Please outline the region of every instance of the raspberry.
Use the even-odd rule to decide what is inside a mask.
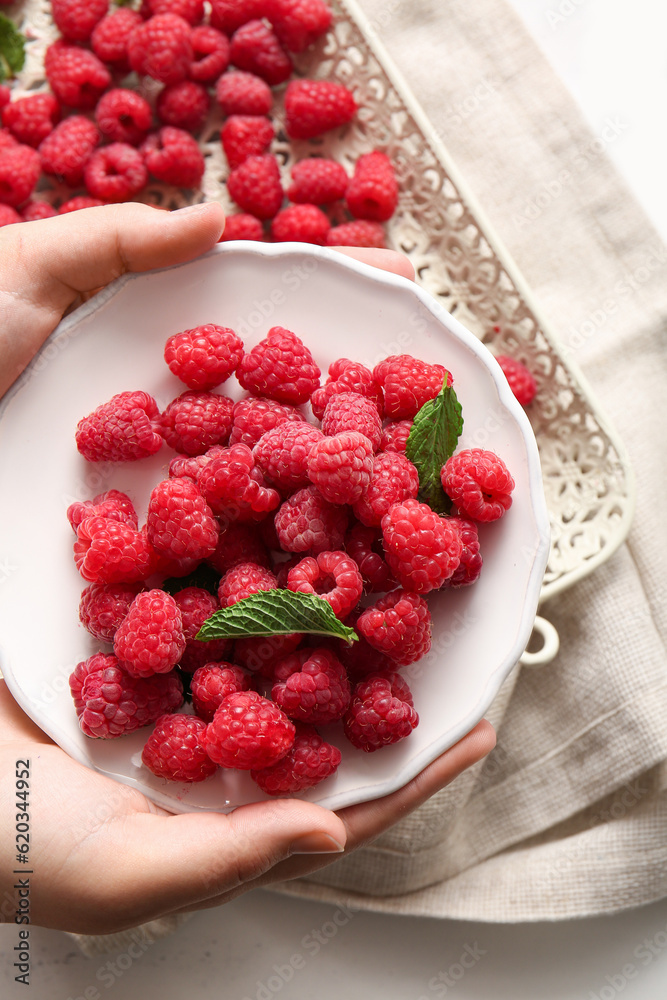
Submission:
[[[53,217],[60,214],[60,210],[56,211],[48,202],[42,201],[30,201],[22,210],[21,214],[23,221],[38,221],[44,219]]]
[[[225,396],[209,392],[192,390],[183,393],[169,404],[159,419],[159,430],[167,444],[175,450],[190,455],[201,455],[214,445],[223,444],[227,441],[232,425],[233,401]]]
[[[172,373],[192,389],[208,390],[224,382],[233,374],[243,355],[243,343],[232,329],[214,324],[206,324],[175,334],[167,340],[164,351],[164,358]]]
[[[335,654],[324,646],[293,653],[278,662],[273,670],[276,681],[272,688],[271,695],[275,703],[293,720],[315,724],[322,724],[336,721],[343,716],[350,703],[351,691],[345,668]]]
[[[211,0],[211,9],[210,22],[218,29],[228,35],[232,34],[241,26],[251,20],[255,20],[264,17],[266,5],[266,0]]]
[[[178,83],[169,85],[162,90],[158,96],[156,104],[156,112],[161,122],[166,125],[193,132],[197,132],[203,125],[208,115],[210,100],[206,88],[200,84],[189,80],[185,80]]]
[[[210,662],[196,669],[191,680],[191,687],[193,706],[197,716],[206,723],[211,722],[217,709],[223,700],[231,694],[249,689],[250,681],[249,676],[238,666],[224,662]]]
[[[4,226],[22,222],[25,220],[15,210],[8,205],[0,204],[0,228]]]
[[[150,106],[144,98],[134,91],[124,88],[115,88],[106,92],[100,99],[95,110],[95,119],[102,135],[113,142],[119,142],[137,145],[144,139],[152,124],[152,114]]]
[[[303,242],[322,246],[326,243],[326,238],[330,225],[329,219],[318,206],[307,204],[298,204],[289,206],[278,213],[272,221],[272,234],[275,242]]]
[[[461,539],[457,530],[431,510],[429,506],[414,499],[409,499],[392,506],[382,519],[383,540],[387,562],[398,581],[405,589],[421,593],[440,588],[454,572],[459,564],[462,547]]]
[[[385,560],[381,534],[373,528],[360,524],[355,524],[345,537],[345,549],[358,565],[366,592],[384,592],[391,589],[395,584],[388,565]]]
[[[144,188],[148,180],[148,174],[141,155],[133,146],[123,142],[115,142],[93,152],[84,169],[84,180],[89,193],[93,196],[111,202],[127,201]]]
[[[406,445],[412,426],[412,420],[403,420],[401,421],[391,421],[384,427],[380,444],[380,452],[405,454]]]
[[[162,182],[185,188],[195,188],[199,186],[205,170],[205,162],[197,141],[187,132],[182,129],[164,125],[159,132],[149,136],[142,145],[141,150],[147,168],[153,177]]]
[[[86,736],[97,738],[112,738],[130,733],[153,722],[162,715],[179,707],[183,701],[183,688],[178,676],[173,672],[142,679],[131,677],[115,656],[98,653],[77,665],[69,679],[69,683],[80,727]]]
[[[78,527],[74,550],[75,563],[83,578],[91,582],[116,583],[131,583],[144,580],[151,573],[154,556],[145,535],[126,523],[103,517],[91,517],[84,520]]]
[[[288,572],[287,586],[290,591],[319,595],[330,604],[336,616],[343,620],[354,607],[362,594],[363,586],[362,577],[355,560],[342,551],[327,551],[319,553],[316,557],[307,557]]]
[[[253,563],[241,563],[228,570],[222,578],[218,591],[221,608],[228,607],[256,593],[277,589],[277,579],[268,569]]]
[[[192,783],[202,781],[215,773],[217,767],[208,756],[204,748],[204,739],[207,727],[205,722],[193,716],[180,714],[165,714],[158,719],[154,730],[144,746],[142,753],[142,763],[156,776],[174,781]]]
[[[261,116],[231,115],[223,125],[220,135],[223,148],[231,169],[238,167],[247,160],[249,156],[259,156],[267,151],[274,137],[274,128],[269,119]]]
[[[17,144],[15,139],[11,133],[7,128],[0,128],[0,153],[9,147],[13,147]]]
[[[131,605],[127,615],[117,630],[114,639],[114,652],[126,670],[134,677],[147,677],[157,673],[168,673],[179,660],[185,648],[180,610],[172,596],[158,589],[139,593]]]
[[[187,78],[193,57],[190,35],[191,28],[186,20],[173,13],[155,15],[136,28],[129,37],[127,44],[127,54],[130,68],[141,75],[147,75],[165,84],[177,83]]]
[[[332,395],[327,404],[322,419],[322,431],[327,436],[333,436],[346,431],[355,431],[362,434],[370,440],[374,451],[378,449],[382,434],[382,425],[376,404],[370,399],[358,393],[348,392]]]
[[[87,517],[104,517],[124,522],[137,529],[138,525],[138,518],[131,500],[126,494],[116,490],[110,490],[95,497],[93,501],[74,502],[67,508],[67,517],[75,533],[80,525]]]
[[[344,719],[345,734],[353,745],[366,752],[372,752],[407,737],[418,724],[419,718],[413,706],[411,693],[404,679],[395,673],[369,675],[354,688],[350,707]]]
[[[151,15],[158,15],[169,14],[176,15],[187,21],[192,26],[198,25],[202,21],[204,14],[204,5],[203,0],[146,0],[146,6]]]
[[[367,154],[360,156],[355,166],[355,172],[347,190],[346,203],[351,214],[356,218],[382,222],[388,220],[395,212],[398,200],[398,186],[391,161],[383,152],[375,151]]]
[[[282,203],[283,191],[280,181],[280,174],[277,159],[272,155],[267,154],[260,156],[251,155],[239,166],[231,171],[227,181],[229,195],[243,211],[262,219],[269,219],[276,215]]]
[[[116,69],[129,69],[127,58],[127,46],[129,38],[135,28],[143,23],[143,19],[138,12],[126,7],[115,10],[98,22],[93,31],[90,40],[93,51],[100,60]]]
[[[90,110],[94,108],[103,92],[108,88],[111,82],[111,77],[107,69],[94,53],[59,38],[47,48],[44,59],[45,74],[52,91],[61,104],[83,110]]]
[[[57,214],[61,215],[88,208],[101,206],[107,203],[99,199],[88,196],[76,196],[63,203],[59,208]]]
[[[17,143],[0,151],[0,203],[15,207],[19,206],[28,200],[35,187],[41,171],[41,165],[40,158],[37,152],[29,146]]]
[[[476,581],[480,574],[482,566],[482,559],[479,542],[477,525],[471,520],[455,517],[450,517],[448,522],[458,530],[462,544],[462,551],[458,568],[444,585],[457,588],[470,585]]]
[[[55,97],[48,93],[40,93],[21,98],[5,106],[2,111],[2,123],[19,142],[35,148],[50,134],[54,127],[60,120],[60,107]]]
[[[102,642],[113,642],[116,631],[126,616],[133,601],[140,589],[140,584],[111,584],[93,583],[83,590],[78,611],[80,620],[89,633]]]
[[[146,526],[149,542],[159,554],[176,559],[205,559],[215,551],[218,538],[218,526],[206,502],[196,486],[188,479],[165,479],[153,489],[149,500]]]
[[[256,395],[266,396],[279,402],[297,405],[306,401],[319,384],[320,370],[314,362],[310,352],[297,335],[282,327],[276,326],[269,330],[267,337],[242,358],[237,370],[237,379],[243,387]]]
[[[200,470],[214,458],[218,454],[224,451],[224,446],[220,445],[214,445],[203,454],[195,456],[182,455],[178,455],[170,461],[169,468],[169,478],[188,478],[196,485]]]
[[[332,11],[323,0],[267,0],[266,15],[271,22],[280,41],[290,52],[301,53],[329,29],[332,21]]]
[[[271,565],[266,547],[254,528],[251,525],[235,522],[226,529],[221,529],[217,546],[215,552],[209,557],[208,562],[216,571],[222,575],[229,569],[241,563],[251,562],[267,568]]]
[[[189,587],[175,593],[174,598],[181,613],[186,647],[181,657],[179,665],[182,670],[192,673],[202,665],[222,658],[230,647],[227,639],[214,640],[209,643],[195,638],[205,621],[220,608],[218,601],[213,595],[199,587]]]
[[[243,691],[231,694],[221,703],[207,729],[205,737],[205,749],[211,759],[222,766],[247,770],[265,768],[276,762],[288,752],[294,742],[295,726],[275,704],[253,691]]]
[[[408,499],[416,499],[419,488],[419,476],[416,468],[405,456],[397,453],[382,453],[376,456],[370,483],[364,494],[353,506],[354,514],[362,524],[369,526],[379,526],[384,516],[393,505]]]
[[[9,87],[0,83],[0,109],[7,105],[11,99],[11,92]]]
[[[78,451],[89,461],[101,461],[114,462],[136,460],[157,453],[162,443],[160,436],[153,428],[152,421],[158,417],[158,407],[153,397],[143,391],[121,392],[79,421],[75,434]]]
[[[226,242],[234,240],[245,240],[262,241],[264,238],[264,232],[262,224],[259,219],[251,215],[244,213],[239,213],[226,216],[224,232],[220,238],[219,242]]]
[[[300,791],[313,786],[335,773],[340,763],[342,753],[337,748],[324,741],[313,727],[298,723],[293,746],[283,758],[268,768],[251,770],[251,777],[266,794],[275,795]]]
[[[431,617],[426,600],[416,594],[406,590],[397,590],[388,594],[363,612],[356,623],[357,630],[371,646],[390,657],[397,664],[403,666],[417,661],[431,649]]]
[[[502,369],[515,396],[522,406],[528,406],[533,400],[537,391],[537,387],[534,377],[525,365],[510,357],[503,355],[497,355],[496,360]]]
[[[329,130],[345,124],[351,120],[356,112],[357,106],[351,92],[344,85],[322,80],[293,80],[287,87],[284,100],[286,133],[290,139],[306,139],[318,136]]]
[[[294,203],[308,203],[314,205],[328,204],[344,197],[349,182],[349,178],[343,166],[334,160],[321,158],[309,158],[296,163],[292,168],[292,183],[287,191],[288,198]]]
[[[270,88],[262,78],[252,73],[241,71],[232,71],[220,76],[216,86],[216,97],[225,115],[260,116],[267,116],[271,109],[273,100]]]
[[[311,481],[319,490],[327,501],[337,504],[351,504],[356,502],[368,488],[373,470],[373,447],[369,439],[362,434],[352,431],[346,431],[331,437],[326,437],[314,445],[308,460],[308,475]]]
[[[297,633],[270,636],[248,637],[237,639],[234,648],[234,658],[248,669],[272,680],[274,675],[273,670],[276,663],[298,647],[302,639],[302,635]]]
[[[83,42],[88,41],[95,26],[108,13],[109,0],[51,0],[51,13],[56,26],[65,39],[72,42]]]
[[[282,549],[288,552],[310,552],[317,554],[326,550],[339,550],[342,546],[348,521],[348,516],[344,507],[331,504],[320,494],[318,490],[311,486],[295,493],[282,504],[275,516],[274,523]]]
[[[504,463],[495,453],[477,448],[462,451],[452,456],[444,465],[441,474],[443,488],[463,516],[477,521],[486,522],[497,520],[509,509],[512,503],[511,494],[515,485],[514,481]]]
[[[265,80],[271,86],[276,86],[286,81],[292,73],[292,60],[283,48],[273,30],[260,19],[247,22],[234,32],[231,41],[230,60],[238,69],[253,73]]]
[[[386,248],[386,241],[384,227],[379,223],[361,219],[348,222],[331,228],[327,237],[327,246],[347,246],[369,248]]]
[[[316,418],[321,420],[329,400],[336,394],[354,392],[371,399],[376,405],[381,418],[383,414],[383,396],[381,387],[370,370],[361,364],[345,359],[339,359],[331,364],[328,371],[329,378],[325,385],[315,390],[311,397],[311,407]]]
[[[252,448],[266,432],[286,422],[304,423],[303,417],[297,409],[288,405],[281,404],[273,400],[254,397],[249,397],[238,402],[234,405],[233,418],[233,424],[229,444],[242,443]]]
[[[100,133],[94,123],[79,114],[66,119],[55,127],[48,137],[42,142],[39,148],[42,170],[46,173],[54,175],[72,187],[77,186],[82,180],[85,165],[101,139]]]
[[[270,511],[275,509],[280,501],[279,493],[266,486],[263,476],[257,467],[251,450],[245,444],[236,444],[227,449],[224,453],[217,456],[200,471],[198,482],[199,488],[213,510],[220,518],[223,526],[227,526],[232,522],[239,521],[243,522],[260,520]]]
[[[225,71],[229,63],[230,47],[227,37],[214,27],[207,25],[202,25],[192,30],[190,37],[193,53],[193,60],[190,66],[189,74],[191,79],[201,84],[213,84]]]
[[[374,376],[383,389],[385,415],[394,419],[413,418],[425,403],[439,393],[446,378],[448,386],[452,384],[451,374],[441,365],[426,363],[409,355],[389,356],[373,369]]]
[[[253,449],[253,454],[257,463],[268,481],[284,492],[289,492],[308,484],[308,459],[314,445],[323,439],[322,431],[308,423],[297,421],[286,421],[267,431],[259,440]]]

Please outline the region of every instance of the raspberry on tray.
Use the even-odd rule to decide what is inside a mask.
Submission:
[[[349,706],[351,695],[350,686],[344,666],[332,651],[323,647],[312,649],[305,649],[285,657],[274,666],[274,682],[271,693],[272,699],[292,720],[315,724],[321,724],[333,722],[341,718]]]
[[[204,748],[204,738],[207,726],[203,720],[194,716],[179,714],[166,714],[159,718],[151,735],[144,746],[142,753],[142,763],[156,776],[174,781],[194,783],[204,780],[217,771],[217,766],[210,758]]]
[[[158,451],[162,443],[160,435],[154,429],[153,422],[158,416],[158,407],[153,397],[142,391],[117,393],[110,401],[96,408],[91,414],[79,421],[76,431],[77,448],[88,461],[101,462],[133,461],[153,454]]]
[[[381,521],[387,562],[395,576],[404,588],[422,594],[441,587],[455,571],[459,564],[462,548],[459,532],[431,510],[429,506],[413,498],[392,505]]]
[[[418,723],[418,716],[413,706],[412,696],[406,681],[397,673],[371,674],[359,683],[354,689],[350,706],[344,720],[345,734],[353,745],[366,752],[373,752],[385,746],[406,738]]]
[[[293,744],[295,736],[295,727],[277,705],[253,691],[240,691],[229,695],[219,706],[205,734],[205,749],[210,758],[219,765],[244,770],[259,769],[270,766],[285,756]]]
[[[307,557],[290,570],[287,579],[287,586],[290,591],[317,594],[329,603],[337,617],[343,620],[354,607],[361,596],[363,589],[363,580],[355,560],[342,551],[324,551],[313,557]]]
[[[297,722],[295,739],[292,747],[284,757],[269,767],[251,770],[251,777],[264,792],[269,795],[290,794],[312,787],[335,773],[341,761],[342,756],[339,749],[324,741],[313,726]]]
[[[441,475],[443,488],[463,516],[482,522],[490,522],[502,517],[512,504],[511,494],[515,485],[514,481],[503,461],[495,453],[479,448],[474,448],[459,452],[452,456],[443,467]]]
[[[242,358],[237,370],[237,377],[241,385],[255,395],[266,396],[279,402],[297,405],[306,401],[318,386],[321,372],[308,349],[296,334],[280,326],[274,326],[269,331],[266,338]]]
[[[114,652],[128,673],[134,677],[147,677],[157,673],[167,673],[176,665],[185,649],[181,612],[172,596],[156,588],[137,595],[130,607],[127,615],[117,630],[114,639]]]
[[[182,380],[190,388],[196,390],[209,390],[224,382],[232,375],[243,356],[243,343],[232,329],[211,323],[192,328],[173,335],[167,340],[164,351],[165,360],[172,373]]]

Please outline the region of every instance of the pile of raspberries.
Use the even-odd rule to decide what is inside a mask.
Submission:
[[[277,126],[272,115],[275,87],[284,90],[284,130],[289,140],[308,140],[349,123],[358,111],[354,96],[344,85],[326,80],[292,79],[293,55],[303,52],[330,29],[333,13],[324,0],[211,0],[207,24],[203,0],[144,0],[139,11],[123,6],[109,11],[109,0],[52,0],[52,17],[62,36],[46,50],[44,69],[50,90],[11,100],[10,88],[0,85],[0,226],[44,218],[92,206],[137,199],[151,178],[184,189],[199,189],[206,165],[196,137],[216,104],[225,118],[219,136],[229,165],[227,189],[240,211],[228,218],[223,239],[298,241],[322,245],[385,247],[384,223],[395,213],[399,189],[389,157],[377,150],[358,157],[352,178],[337,160],[314,156],[299,160],[292,169],[291,183],[283,187],[277,156],[270,152]],[[46,201],[32,198],[43,172],[68,185],[72,194],[56,209]],[[134,88],[138,78],[149,78],[163,85],[152,104]]]
[[[266,794],[294,793],[334,774],[342,755],[318,730],[336,724],[353,746],[369,753],[408,737],[419,721],[409,687],[399,670],[429,653],[432,621],[425,595],[435,590],[473,585],[482,568],[477,523],[497,520],[511,506],[512,478],[500,457],[478,448],[456,452],[442,467],[441,482],[457,513],[442,517],[418,499],[419,473],[404,451],[414,416],[453,379],[446,368],[405,355],[389,356],[372,370],[345,357],[332,362],[325,383],[310,351],[295,333],[276,325],[248,352],[234,330],[210,323],[170,336],[164,351],[165,363],[188,388],[162,411],[146,391],[121,392],[78,423],[77,448],[89,462],[135,461],[154,454],[165,444],[177,453],[169,462],[168,477],[153,487],[143,528],[130,498],[116,489],[69,507],[76,565],[88,585],[81,595],[80,620],[93,637],[109,646],[78,665],[69,680],[81,728],[88,737],[113,738],[156,722],[143,751],[143,763],[156,775],[176,781],[201,781],[221,767],[246,769]],[[357,643],[302,633],[202,642],[196,635],[209,616],[254,594],[278,589],[320,595],[359,637]],[[237,402],[213,390],[233,375],[247,394]],[[204,587],[182,579],[204,569],[214,584]],[[184,680],[189,686],[194,714],[177,713],[184,701]],[[306,403],[316,422],[306,419]]]

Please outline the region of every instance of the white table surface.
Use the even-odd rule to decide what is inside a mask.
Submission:
[[[359,912],[348,918],[334,907],[257,892],[220,909],[197,914],[173,936],[150,947],[137,959],[125,953],[87,960],[64,934],[39,928],[31,929],[32,968],[30,989],[13,983],[12,950],[17,941],[17,927],[0,926],[0,997],[30,997],[34,1000],[74,1000],[85,995],[129,999],[183,1000],[242,1000],[282,996],[297,1000],[369,1000],[436,1000],[447,995],[462,1000],[609,1000],[659,1000],[667,995],[667,901],[609,917],[551,924],[497,925],[395,917]],[[607,150],[662,235],[667,238],[667,198],[665,182],[667,95],[667,7],[649,0],[511,0],[581,105],[594,131],[603,129],[606,118],[616,116],[628,125]],[[300,968],[288,978],[288,964],[293,955],[301,955]]]

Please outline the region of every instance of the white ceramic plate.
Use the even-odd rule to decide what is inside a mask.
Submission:
[[[68,504],[110,488],[125,490],[133,499],[141,520],[152,485],[165,476],[172,452],[165,447],[148,461],[115,465],[90,465],[77,452],[73,436],[78,420],[119,391],[141,389],[153,394],[162,408],[184,388],[163,363],[163,348],[168,335],[207,321],[233,327],[252,348],[274,324],[294,330],[310,347],[324,374],[335,357],[350,357],[371,367],[387,354],[408,353],[451,369],[466,424],[458,447],[487,447],[502,456],[517,483],[512,508],[501,521],[480,528],[484,568],[475,587],[429,595],[434,624],[432,653],[402,672],[411,685],[421,723],[407,740],[369,755],[350,746],[337,726],[326,727],[327,737],[343,751],[339,772],[301,796],[334,809],[395,791],[471,729],[482,717],[506,676],[519,658],[530,636],[549,550],[549,527],[536,444],[529,422],[488,350],[425,292],[407,280],[361,264],[331,250],[295,244],[228,243],[193,262],[149,274],[122,277],[60,324],[21,380],[2,400],[0,415],[0,522],[3,533],[0,561],[0,667],[16,699],[41,728],[75,759],[138,789],[171,811],[226,810],[264,797],[247,773],[223,771],[192,787],[157,778],[140,765],[140,751],[151,728],[112,741],[92,740],[80,732],[67,681],[76,663],[101,648],[78,622],[78,601],[83,585],[72,560],[73,535],[65,515]],[[238,398],[241,389],[233,378],[220,390]]]

